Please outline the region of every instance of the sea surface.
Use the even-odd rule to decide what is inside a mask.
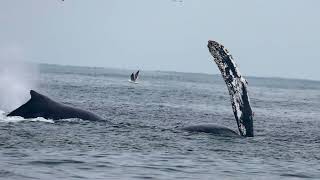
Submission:
[[[70,119],[55,121],[41,118],[31,119],[24,119],[20,117],[5,117],[6,112],[0,111],[0,179],[145,179],[203,179],[244,179],[320,179],[320,82],[316,81],[272,78],[263,78],[247,77],[252,108],[255,113],[254,120],[255,137],[250,138],[219,136],[210,134],[185,132],[180,128],[190,125],[212,123],[225,126],[236,131],[236,122],[232,112],[229,95],[225,84],[220,75],[153,71],[141,71],[138,84],[128,83],[129,75],[134,71],[115,69],[46,65],[40,65],[40,83],[37,91],[57,101],[91,111],[105,118],[105,122],[95,122],[77,119]]]

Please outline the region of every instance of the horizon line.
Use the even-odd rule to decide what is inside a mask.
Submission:
[[[32,63],[40,65],[45,65],[60,66],[73,67],[92,68],[112,69],[117,70],[124,70],[128,71],[137,70],[137,69],[124,68],[116,67],[96,66],[80,65],[62,64],[48,63],[44,63],[28,61],[30,63]],[[292,80],[305,81],[320,82],[320,80],[315,79],[311,79],[305,78],[306,79],[300,78],[281,77],[279,76],[263,76],[249,75],[245,75],[245,77],[251,78],[270,79]],[[180,73],[196,74],[209,75],[221,75],[220,73],[216,73],[200,72],[192,72],[184,71],[168,70],[164,70],[146,69],[148,70],[139,69],[140,71],[155,72],[161,72]]]

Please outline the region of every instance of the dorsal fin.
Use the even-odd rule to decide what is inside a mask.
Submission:
[[[47,98],[45,96],[33,90],[30,90],[31,99],[33,100],[37,99],[38,100]]]

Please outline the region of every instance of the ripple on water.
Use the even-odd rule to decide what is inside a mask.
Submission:
[[[300,173],[295,174],[291,173],[293,174],[289,173],[286,173],[279,175],[284,177],[299,178],[313,178],[313,177],[306,174]]]
[[[0,168],[0,177],[8,177],[15,176],[15,173],[11,172],[12,171],[2,170]]]
[[[83,161],[68,159],[63,159],[59,160],[53,159],[48,159],[44,160],[31,161],[28,163],[35,165],[54,165],[69,164],[81,164],[86,162]]]
[[[35,179],[35,178],[24,175],[18,174],[13,171],[11,171],[0,169],[0,178],[11,179]]]

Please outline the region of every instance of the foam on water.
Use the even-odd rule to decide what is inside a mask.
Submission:
[[[30,119],[26,119],[22,117],[18,116],[14,116],[10,117],[6,116],[6,113],[4,111],[0,110],[0,122],[12,123],[25,121],[38,122],[54,123],[54,121],[49,119],[47,119],[40,117]]]
[[[127,80],[131,83],[138,84],[140,82],[130,80],[130,79]]]

